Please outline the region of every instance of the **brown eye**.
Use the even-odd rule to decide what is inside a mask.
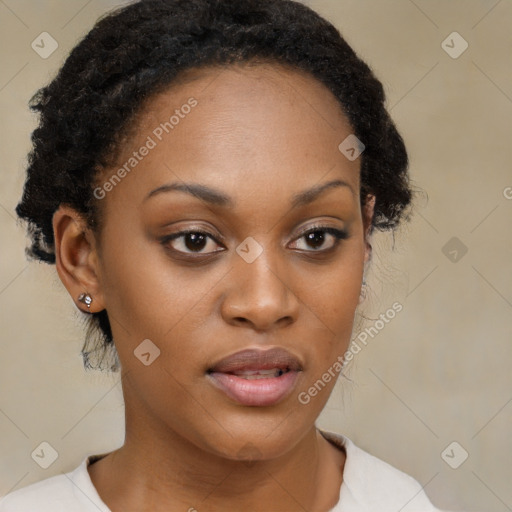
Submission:
[[[201,233],[189,233],[186,235],[184,235],[184,246],[188,249],[192,251],[201,251],[207,244],[208,239],[207,236]]]
[[[304,235],[304,239],[306,240],[307,245],[308,245],[314,249],[316,249],[321,248],[321,247],[324,243],[326,238],[324,232],[320,231],[312,231],[314,232],[310,232],[306,235]]]
[[[195,254],[211,254],[219,251],[214,248],[220,246],[213,237],[213,236],[208,233],[197,231],[183,231],[168,236],[162,239],[162,244],[177,252]],[[204,250],[206,249],[214,249],[212,250]]]
[[[346,231],[337,229],[330,227],[315,227],[305,232],[298,238],[296,240],[298,247],[294,247],[297,249],[308,252],[318,252],[327,251],[336,247],[341,240],[348,238],[348,234]],[[302,241],[304,243],[298,243]]]

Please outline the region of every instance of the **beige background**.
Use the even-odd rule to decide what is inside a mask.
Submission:
[[[512,370],[512,187],[512,66],[512,2],[508,0],[312,0],[307,3],[331,20],[376,72],[388,91],[388,104],[410,151],[412,179],[423,190],[412,222],[395,236],[377,234],[366,311],[368,327],[397,300],[404,309],[372,339],[355,358],[349,380],[340,381],[319,423],[324,428],[344,433],[365,449],[419,479],[436,505],[456,510],[498,512],[512,510]],[[123,442],[123,403],[117,375],[85,374],[79,354],[83,337],[79,318],[52,267],[27,262],[24,255],[25,237],[13,211],[21,191],[34,120],[26,105],[32,93],[52,77],[70,49],[104,11],[121,2],[114,0],[0,0],[0,130],[1,152],[0,183],[0,349],[0,495],[77,466],[85,455],[111,450]],[[31,452],[44,440],[60,453],[54,464],[44,471],[31,459]],[[60,48],[46,60],[31,49],[31,42],[45,30],[57,40]],[[470,44],[460,58],[452,59],[440,45],[455,30]],[[451,469],[440,455],[453,440],[461,445],[449,454],[457,461],[464,448],[470,456],[458,469]],[[453,236],[469,250],[459,261],[451,262],[442,249]]]

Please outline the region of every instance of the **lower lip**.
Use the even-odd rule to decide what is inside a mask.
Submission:
[[[275,405],[289,395],[296,383],[298,375],[298,371],[289,371],[278,377],[249,380],[232,374],[220,373],[216,372],[209,374],[214,384],[230,398],[240,404],[247,406],[268,406]]]

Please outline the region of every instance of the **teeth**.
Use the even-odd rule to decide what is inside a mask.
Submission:
[[[273,368],[275,369],[261,370],[254,370],[256,371],[249,370],[237,372],[234,372],[234,375],[244,378],[248,380],[253,380],[271,378],[279,377],[289,370],[284,370],[280,368]]]

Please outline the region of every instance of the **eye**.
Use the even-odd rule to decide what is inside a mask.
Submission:
[[[188,254],[199,254],[203,255],[212,254],[216,252],[221,252],[218,250],[204,250],[209,248],[214,249],[220,245],[210,233],[200,231],[188,230],[175,233],[162,238],[161,243],[165,246],[176,252]]]
[[[302,233],[300,237],[294,241],[299,245],[297,249],[308,252],[319,252],[328,251],[336,248],[341,240],[348,238],[348,234],[346,231],[326,226],[315,226]]]

